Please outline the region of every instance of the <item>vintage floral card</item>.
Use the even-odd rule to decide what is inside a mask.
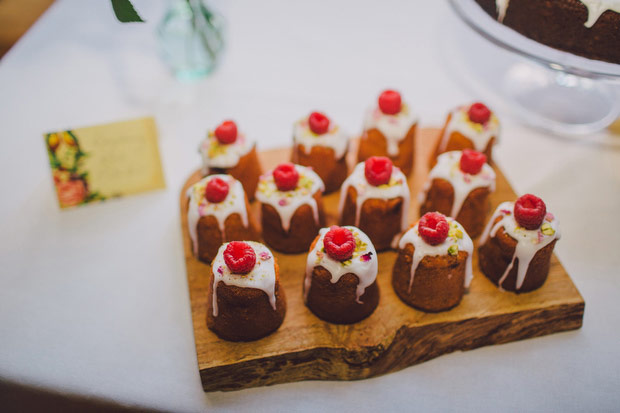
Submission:
[[[49,133],[44,135],[57,196],[60,207],[65,208],[151,190],[166,188],[159,153],[156,125],[153,118],[137,119],[96,126]]]

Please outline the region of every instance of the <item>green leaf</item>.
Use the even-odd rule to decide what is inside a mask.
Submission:
[[[122,23],[131,22],[145,22],[138,14],[130,1],[131,0],[111,0],[113,9],[117,19]]]

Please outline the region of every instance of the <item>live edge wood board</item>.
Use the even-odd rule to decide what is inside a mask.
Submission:
[[[458,350],[468,350],[487,345],[503,343],[579,328],[582,324],[585,303],[572,281],[557,258],[553,255],[549,277],[544,286],[536,291],[519,295],[500,291],[479,271],[476,252],[473,259],[474,279],[460,305],[450,311],[434,314],[418,311],[404,304],[396,295],[391,285],[391,274],[396,252],[379,253],[379,271],[380,303],[375,312],[368,318],[354,325],[333,325],[318,319],[303,304],[302,291],[306,254],[288,255],[274,252],[280,266],[281,282],[286,292],[288,307],[284,322],[276,332],[258,341],[243,343],[232,343],[220,339],[206,327],[207,295],[210,267],[194,258],[187,227],[187,188],[201,178],[197,170],[187,181],[181,193],[181,210],[183,237],[198,365],[204,391],[225,391],[304,380],[357,380],[392,372]],[[419,209],[417,197],[428,174],[427,160],[440,132],[435,129],[421,129],[417,133],[415,169],[410,181],[411,201],[410,222],[416,222]],[[516,195],[500,170],[494,165],[497,176],[497,189],[491,198],[493,210],[500,202],[516,199]],[[261,152],[259,156],[265,171],[290,158],[290,148]],[[339,192],[324,197],[328,225],[336,223]],[[352,146],[349,161],[353,165],[356,148]],[[259,209],[255,202],[252,208],[258,218]]]

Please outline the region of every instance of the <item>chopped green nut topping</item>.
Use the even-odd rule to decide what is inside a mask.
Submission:
[[[544,223],[541,228],[541,232],[545,235],[546,235],[550,236],[555,234],[555,231],[549,223]]]
[[[448,253],[453,256],[456,256],[458,253],[458,247],[455,243],[455,245],[451,245],[448,249]]]

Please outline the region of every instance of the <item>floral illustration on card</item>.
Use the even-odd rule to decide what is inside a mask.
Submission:
[[[79,142],[76,136],[70,129],[66,131],[46,134],[45,137],[52,174],[58,199],[61,208],[65,208],[75,206],[94,201],[106,199],[97,192],[89,192],[88,172],[83,169],[83,160],[89,155],[81,150]]]

